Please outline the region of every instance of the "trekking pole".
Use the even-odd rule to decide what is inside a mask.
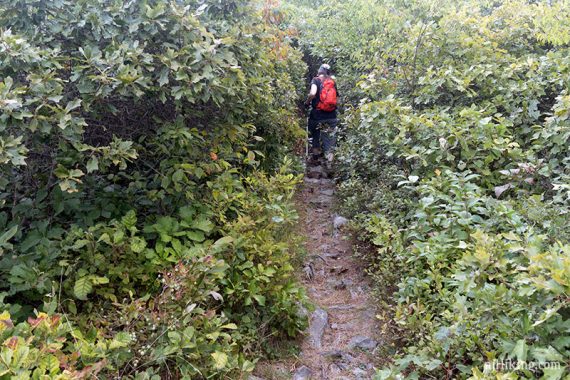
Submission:
[[[309,155],[309,142],[310,144],[309,132],[308,123],[306,123],[306,130],[307,134],[306,143],[306,151],[305,158],[308,159]]]
[[[310,140],[309,133],[308,120],[306,120],[305,122],[306,128],[307,137],[306,138],[306,146],[305,159],[308,159],[309,157],[309,150]],[[307,119],[308,119],[307,110],[310,108],[307,106],[305,106],[305,115]]]

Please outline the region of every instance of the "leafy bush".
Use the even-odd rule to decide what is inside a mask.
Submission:
[[[257,339],[259,332],[276,339],[297,335],[306,322],[297,312],[305,297],[292,275],[295,251],[289,242],[296,214],[290,201],[296,182],[288,156],[303,135],[297,115],[297,86],[305,71],[300,52],[288,43],[289,35],[279,25],[281,19],[264,14],[257,1],[240,0],[208,3],[197,1],[170,2],[162,0],[139,2],[19,0],[0,4],[0,299],[17,327],[36,311],[46,320],[54,320],[49,334],[39,335],[20,326],[3,332],[18,337],[18,349],[31,355],[6,369],[24,378],[42,375],[88,377],[96,371],[100,377],[152,378],[163,377],[209,378],[250,371],[265,347]],[[35,344],[43,339],[61,341],[47,352]],[[78,345],[80,333],[92,354],[86,355]],[[56,318],[66,318],[66,323],[56,324]]]
[[[27,321],[14,324],[9,313],[5,310],[0,316],[0,332],[3,343],[1,350],[0,376],[13,379],[44,378],[71,379],[95,376],[106,366],[109,353],[123,350],[130,340],[130,335],[121,334],[113,339],[108,339],[98,336],[84,337],[82,333],[70,327],[69,323],[64,322],[61,315],[49,315],[45,313],[39,313],[34,317],[29,317]]]
[[[569,157],[568,90],[569,81],[568,34],[563,27],[568,23],[568,2],[477,1],[443,2],[361,1],[350,2],[332,1],[318,7],[316,12],[301,11],[296,22],[305,47],[313,54],[334,61],[346,99],[352,105],[344,115],[345,132],[337,153],[344,212],[354,217],[361,236],[376,246],[371,258],[373,276],[382,291],[392,291],[393,318],[400,328],[402,348],[390,367],[380,370],[378,379],[407,377],[484,378],[561,378],[568,374],[569,342],[567,338],[568,310],[566,279],[570,270],[567,264],[569,211],[568,194]],[[561,363],[559,368],[511,371],[484,367],[485,362],[506,360]]]

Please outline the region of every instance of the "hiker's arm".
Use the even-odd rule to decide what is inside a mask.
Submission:
[[[305,103],[307,105],[311,104],[310,103],[315,97],[317,93],[317,86],[316,84],[312,84],[311,87],[310,92]]]

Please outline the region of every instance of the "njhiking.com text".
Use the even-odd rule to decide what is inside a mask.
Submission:
[[[487,371],[507,371],[526,370],[535,371],[549,369],[561,369],[561,363],[555,361],[551,362],[545,361],[547,362],[523,361],[512,360],[494,360],[490,362],[486,362],[484,365],[484,369]]]

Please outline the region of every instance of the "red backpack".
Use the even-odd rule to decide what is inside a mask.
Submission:
[[[337,106],[337,93],[335,83],[333,79],[329,78],[324,78],[322,81],[319,100],[316,106],[316,109],[327,112],[331,112],[335,110]]]

